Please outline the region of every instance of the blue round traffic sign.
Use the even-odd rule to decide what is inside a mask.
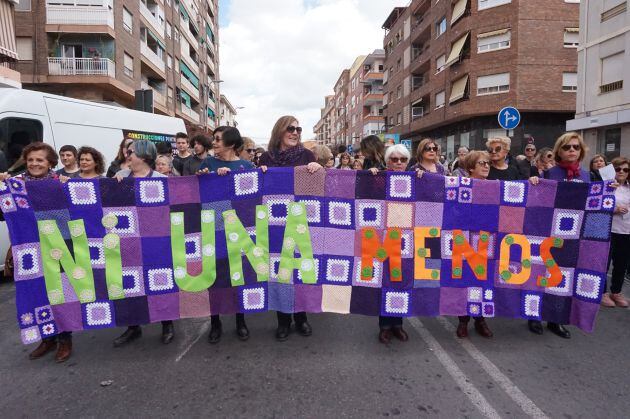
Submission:
[[[520,112],[516,108],[512,107],[504,107],[498,114],[498,120],[499,124],[503,129],[510,130],[515,128],[519,125],[521,118]]]

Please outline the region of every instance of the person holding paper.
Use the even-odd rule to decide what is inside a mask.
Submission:
[[[590,171],[591,181],[595,182],[596,181],[603,181],[602,177],[599,170],[607,166],[606,157],[600,154],[596,154],[591,160],[589,166]]]

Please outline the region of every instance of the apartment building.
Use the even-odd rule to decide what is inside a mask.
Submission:
[[[577,106],[575,118],[567,122],[567,130],[580,131],[590,149],[587,158],[595,154],[604,154],[609,159],[619,156],[630,156],[630,70],[630,13],[627,0],[604,0],[602,1],[583,1],[580,7],[580,45],[578,49]]]
[[[25,88],[94,101],[114,103],[131,108],[135,106],[136,91],[143,90],[152,92],[154,113],[182,117],[190,131],[213,129],[218,122],[219,81],[218,25],[218,0],[48,0],[42,1],[20,0],[15,13],[17,46],[19,58],[18,68]]]
[[[527,141],[534,140],[538,147],[551,145],[564,130],[566,121],[571,118],[576,99],[577,48],[579,44],[579,0],[412,0],[408,6],[395,8],[383,24],[385,31],[384,46],[386,53],[384,81],[384,115],[388,133],[399,134],[405,139],[412,139],[415,145],[424,137],[432,137],[440,142],[449,159],[453,158],[459,145],[482,149],[488,136],[507,134],[498,126],[497,113],[503,106],[515,106],[521,111],[522,123],[510,133],[514,152],[519,154]]]
[[[221,116],[219,125],[224,126],[230,126],[237,127],[238,125],[236,120],[237,112],[237,108],[234,107],[225,95],[221,94],[220,99],[220,112],[219,110]]]
[[[18,56],[15,36],[14,11],[14,6],[18,4],[18,0],[0,0],[0,87],[12,87],[21,88],[20,75],[16,69]]]
[[[383,75],[385,55],[384,50],[377,49],[369,55],[357,57],[350,69],[344,70],[334,88],[335,95],[325,97],[325,106],[321,111],[321,118],[314,128],[317,140],[320,144],[333,145],[357,145],[365,135],[382,133],[384,129],[383,108]]]

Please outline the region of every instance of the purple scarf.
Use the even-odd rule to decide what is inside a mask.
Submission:
[[[284,167],[295,166],[295,163],[300,160],[305,150],[305,149],[300,143],[294,147],[284,150],[269,150],[268,155],[269,153],[270,158],[273,163],[273,167]]]
[[[32,177],[28,172],[28,171],[24,172],[21,176],[23,177],[25,181],[36,181],[50,179],[57,179],[59,178],[58,174],[55,171],[51,170],[44,176],[42,177]]]

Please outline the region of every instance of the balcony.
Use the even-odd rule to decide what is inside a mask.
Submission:
[[[191,119],[193,122],[198,123],[200,122],[200,117],[199,113],[193,110],[184,104],[182,102],[181,107],[181,113]]]
[[[189,28],[189,25],[185,23],[180,26],[180,29],[181,33],[185,35],[188,42],[197,52],[199,50],[199,46],[197,38],[193,35]]]
[[[200,73],[199,69],[199,65],[191,58],[188,51],[184,51],[183,47],[181,50],[181,56],[187,65],[196,76]]]
[[[141,42],[140,47],[142,57],[147,59],[150,63],[163,73],[165,73],[165,69],[166,65],[162,58],[161,58],[153,51],[151,49],[145,42]]]
[[[364,93],[363,97],[364,105],[382,104],[384,96],[382,91],[372,91]]]
[[[153,95],[154,103],[156,103],[163,106],[166,106],[166,99],[164,95],[159,91],[155,88],[151,87],[148,83],[144,82],[141,82],[141,86],[143,90],[151,90],[153,91]]]
[[[199,91],[189,80],[182,76],[181,79],[181,86],[198,101],[199,99]]]
[[[383,122],[384,120],[384,115],[381,114],[369,113],[365,115],[364,114],[363,119],[365,123],[372,122]]]
[[[21,88],[21,75],[16,69],[17,61],[0,61],[0,87],[8,87]],[[2,47],[0,47],[0,52],[2,52]]]
[[[48,57],[48,71],[50,76],[106,76],[115,78],[115,66],[114,62],[106,58],[76,58]]]
[[[46,28],[47,31],[52,32],[80,33],[87,32],[101,33],[104,32],[114,35],[114,13],[111,6],[107,0],[65,0],[63,5],[46,4],[46,25],[88,26],[92,26],[95,28],[72,28],[55,26]]]
[[[212,16],[216,16],[217,15],[216,10],[216,8],[213,0],[206,0],[208,5],[208,9],[210,13]]]
[[[139,1],[139,9],[141,15],[154,32],[161,36],[164,40],[165,36],[165,25],[161,23],[157,17],[153,15],[144,3],[140,0]]]
[[[384,79],[384,74],[383,72],[373,71],[371,69],[371,71],[364,73],[361,78],[361,81],[366,82],[383,81]]]

